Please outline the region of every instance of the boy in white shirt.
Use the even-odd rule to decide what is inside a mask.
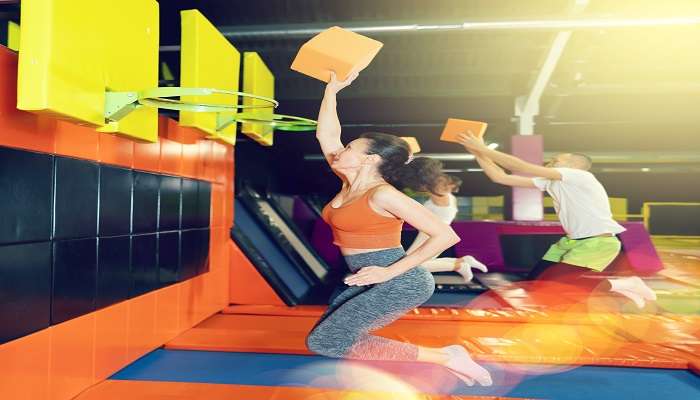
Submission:
[[[578,153],[561,153],[545,166],[531,164],[513,156],[487,148],[482,139],[470,134],[461,134],[458,139],[465,148],[477,157],[477,161],[491,180],[502,185],[535,188],[548,192],[553,199],[556,212],[567,235],[550,247],[543,259],[531,272],[530,278],[571,283],[592,291],[597,288],[618,293],[630,299],[641,309],[647,300],[656,300],[655,293],[637,276],[609,279],[601,285],[599,280],[584,277],[592,272],[602,272],[619,254],[621,246],[616,236],[626,229],[613,220],[606,191],[593,174],[589,172],[592,163],[589,157]],[[501,167],[513,172],[528,174],[536,177],[532,178],[507,174]]]

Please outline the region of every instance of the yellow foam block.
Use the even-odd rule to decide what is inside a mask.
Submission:
[[[197,10],[183,10],[181,14],[181,25],[180,86],[222,89],[239,91],[240,52]],[[207,113],[180,111],[179,122],[181,126],[195,127],[229,144],[235,144],[237,124],[232,124],[217,133],[217,113]],[[196,103],[234,105],[238,104],[238,96],[216,94],[208,96],[183,96],[181,100]],[[234,116],[236,112],[221,114],[227,117]]]
[[[344,80],[353,72],[359,72],[368,66],[377,54],[383,45],[381,42],[336,26],[320,33],[305,43],[300,49],[292,64],[291,69],[325,82],[330,80],[330,70],[335,71],[339,80]]]
[[[470,131],[479,137],[483,137],[488,124],[484,122],[449,118],[447,121],[440,138],[440,140],[450,142],[457,142],[457,135],[461,133],[466,133]]]
[[[243,56],[243,92],[271,98],[274,98],[274,77],[257,52],[245,52]],[[273,145],[273,135],[274,131],[272,127],[267,125],[248,123],[242,123],[241,131],[262,145],[269,146]],[[264,119],[272,119],[274,112],[273,108],[263,108],[259,109],[253,109],[244,111],[255,118]],[[243,97],[243,105],[264,105],[269,103],[265,101]]]
[[[32,0],[23,2],[20,25],[21,49],[19,56],[17,108],[51,115],[149,141],[157,141],[157,109],[143,107],[131,113],[117,123],[106,126],[104,116],[105,90],[120,91],[137,91],[157,87],[158,82],[159,20],[157,0],[124,0],[117,2],[103,2],[91,0]]]
[[[489,201],[490,200],[486,197],[473,197],[472,199],[472,203],[474,207],[479,206],[487,206]]]
[[[415,137],[400,137],[403,139],[409,144],[409,147],[412,154],[420,153],[421,149],[417,140]]]

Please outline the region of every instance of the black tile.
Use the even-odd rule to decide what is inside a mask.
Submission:
[[[134,171],[134,175],[132,225],[132,233],[155,233],[157,229],[158,195],[159,187],[159,176],[152,174],[138,171]]]
[[[98,242],[97,290],[96,299],[96,308],[98,309],[106,307],[129,298],[131,285],[130,258],[130,247],[131,241],[129,236],[121,236],[117,237],[100,238]]]
[[[95,237],[97,233],[98,186],[98,165],[93,162],[56,156],[55,174],[54,239],[84,238]]]
[[[197,242],[199,238],[196,230],[186,230],[181,232],[180,239],[180,252],[181,256],[178,280],[183,281],[192,278],[198,274],[198,269],[199,250],[200,248]]]
[[[208,259],[209,255],[209,229],[195,229],[193,230],[182,231],[181,236],[181,258],[179,280],[182,281],[193,277],[208,271],[209,267]]]
[[[158,242],[158,255],[159,277],[159,286],[162,287],[177,282],[180,256],[180,247],[179,232],[169,232],[167,233],[159,233]]]
[[[166,176],[160,176],[160,183],[159,218],[158,231],[167,231],[178,230],[180,226],[180,203],[181,179],[176,177]]]
[[[195,180],[183,178],[182,183],[181,229],[183,230],[196,228],[197,226],[199,212],[198,201],[198,182]]]
[[[133,179],[131,170],[104,165],[100,165],[100,182],[99,191],[100,195],[99,206],[99,236],[110,236],[127,235],[131,233],[131,202]]]
[[[96,256],[96,238],[86,239],[58,241],[53,242],[53,271],[52,324],[57,324],[93,311],[95,306],[97,263]]]
[[[48,327],[50,323],[51,299],[51,242],[46,242],[0,246],[0,344],[26,335]]]
[[[209,271],[209,255],[210,235],[210,231],[211,230],[207,229],[196,230],[198,238],[197,243],[198,247],[197,272],[198,274],[202,274]]]
[[[157,234],[148,234],[146,235],[136,235],[132,236],[131,253],[131,270],[132,284],[131,297],[139,296],[155,289],[158,287],[157,243]]]
[[[48,241],[51,237],[51,212],[53,169],[53,156],[25,151],[0,147],[0,192],[2,196],[2,204],[0,212],[0,243],[7,243],[31,241]]]
[[[197,222],[196,226],[199,228],[206,228],[210,226],[210,219],[211,197],[211,183],[204,181],[198,181],[198,209]]]

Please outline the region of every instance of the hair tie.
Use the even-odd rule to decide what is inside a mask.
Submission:
[[[406,165],[413,161],[414,159],[414,158],[413,154],[410,154],[407,160],[404,164]]]

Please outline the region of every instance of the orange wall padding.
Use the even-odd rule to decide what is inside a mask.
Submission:
[[[285,304],[263,278],[241,250],[232,240],[229,244],[231,257],[230,292],[230,304],[256,305],[285,305]]]
[[[212,186],[210,257],[210,271],[194,278],[94,312],[7,343],[0,346],[0,399],[67,400],[106,378],[126,365],[168,341],[228,305],[229,287],[229,230],[233,220],[233,147],[204,139],[196,129],[179,127],[175,121],[162,117],[159,121],[160,139],[159,143],[139,143],[123,137],[101,133],[89,128],[16,110],[17,55],[0,45],[0,146],[5,146],[86,159],[137,169],[211,181]]]

